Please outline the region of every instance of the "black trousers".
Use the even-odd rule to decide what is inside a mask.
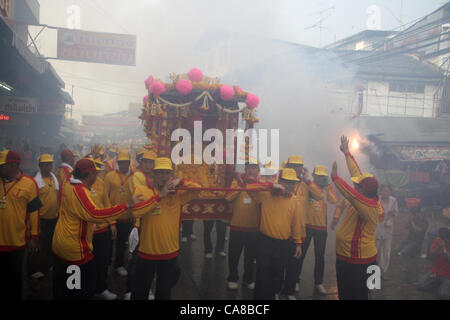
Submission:
[[[115,257],[114,268],[124,267],[125,253],[129,236],[129,235],[133,227],[133,222],[122,222],[118,220],[116,224],[117,231],[117,235],[115,247]]]
[[[18,300],[22,299],[22,280],[23,262],[25,249],[18,250],[7,252],[0,252],[0,300]]]
[[[203,220],[204,230],[203,234],[204,242],[204,253],[212,253],[213,251],[211,237],[211,233],[215,223],[217,235],[216,242],[215,252],[220,252],[225,250],[225,240],[227,223],[223,222],[219,220]]]
[[[106,290],[107,288],[108,267],[110,263],[111,247],[111,232],[109,227],[107,231],[93,235],[93,249],[95,268],[95,286],[94,293],[99,294]]]
[[[46,272],[53,266],[54,262],[54,255],[51,250],[53,235],[58,218],[52,219],[44,219],[40,218],[40,231],[39,242],[40,250],[37,254],[27,255],[27,270],[28,274],[30,275],[36,272]]]
[[[95,285],[95,264],[93,259],[85,264],[76,266],[72,266],[60,260],[56,256],[53,277],[53,294],[55,300],[89,300],[93,298]],[[79,277],[80,288],[69,287],[70,284],[76,283],[76,277]],[[70,267],[80,271],[79,272],[68,269]]]
[[[137,248],[130,254],[131,258],[129,259],[127,268],[128,274],[126,281],[126,292],[130,292],[134,291],[132,289],[135,284],[136,278],[136,273],[137,253]]]
[[[297,280],[301,274],[303,263],[308,250],[312,239],[314,240],[314,251],[315,261],[314,270],[314,274],[315,286],[323,283],[324,269],[325,255],[327,236],[327,231],[323,230],[318,230],[310,228],[306,228],[306,238],[304,243],[302,246],[302,255],[298,263],[298,273],[295,279]]]
[[[275,239],[259,233],[258,246],[256,273],[256,278],[254,296],[255,300],[274,300],[276,295],[281,289],[283,278],[283,269],[290,257],[294,255],[296,245],[292,241]]]
[[[257,239],[258,233],[254,232],[230,230],[230,237],[228,251],[228,259],[229,275],[227,280],[233,282],[237,282],[239,278],[238,271],[238,265],[242,251],[244,251],[244,272],[243,281],[248,284],[254,282],[254,273],[255,267],[254,262],[256,258],[257,248]]]
[[[336,262],[336,270],[338,291],[338,295],[340,300],[368,300],[368,295],[369,291],[367,287],[367,280],[370,275],[371,274],[367,274],[367,268],[372,264],[355,264],[347,263],[337,259]]]
[[[135,284],[132,290],[131,300],[148,300],[149,291],[152,285],[155,274],[156,274],[156,285],[155,300],[169,300],[171,297],[171,290],[176,284],[180,276],[180,269],[177,263],[177,257],[169,260],[149,260],[143,259],[138,256],[137,258]]]
[[[193,228],[194,220],[183,220],[182,223],[182,237],[187,237],[193,234]]]

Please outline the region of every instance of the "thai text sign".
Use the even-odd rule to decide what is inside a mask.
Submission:
[[[27,98],[12,96],[0,96],[0,112],[15,113],[37,113],[37,100],[32,98]]]
[[[90,32],[78,30],[58,29],[58,36],[57,55],[58,59],[77,61],[121,65],[136,66],[136,35],[130,35],[116,34],[108,33]]]

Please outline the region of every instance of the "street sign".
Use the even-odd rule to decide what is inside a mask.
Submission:
[[[15,113],[37,113],[37,100],[33,98],[20,97],[12,96],[0,96],[0,112]]]
[[[130,35],[93,32],[78,30],[62,29],[58,29],[57,59],[76,61],[108,64],[136,66],[136,35]]]

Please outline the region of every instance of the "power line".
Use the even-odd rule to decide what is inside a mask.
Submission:
[[[112,92],[95,89],[85,87],[81,86],[75,86],[76,88],[80,88],[86,90],[96,92],[113,95],[125,97],[139,98],[140,100],[142,97],[130,95],[117,93],[116,92]]]
[[[86,2],[83,0],[78,0],[87,6],[91,7],[92,8],[105,18],[113,22],[113,24],[118,26],[124,31],[128,34],[132,34],[127,30],[110,15],[109,15],[105,9],[102,10],[93,5],[86,1]],[[106,13],[107,15],[104,14]]]
[[[446,19],[442,18],[434,21],[419,27],[411,30],[398,33],[397,35],[390,39],[382,39],[379,41],[368,45],[364,47],[359,50],[355,50],[346,54],[340,56],[341,58],[345,58],[352,55],[357,55],[359,51],[365,51],[369,48],[372,47],[374,54],[379,51],[374,50],[380,47],[386,43],[390,41],[398,41],[407,38],[409,34],[415,32],[419,32],[417,31],[423,32],[427,31],[440,24]],[[413,24],[423,19],[423,17],[411,21],[393,30],[394,31],[399,28],[407,25],[413,23]]]
[[[74,78],[77,78],[86,80],[90,80],[100,82],[108,82],[125,84],[136,85],[139,83],[139,84],[143,84],[143,81],[129,81],[111,80],[101,79],[89,77],[82,76],[74,73],[62,70],[60,70],[57,72],[64,73],[70,75]]]

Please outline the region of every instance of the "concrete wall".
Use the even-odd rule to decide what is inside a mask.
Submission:
[[[435,117],[436,105],[434,99],[434,95],[438,86],[430,85],[425,85],[424,93],[402,92],[391,91],[389,87],[389,82],[373,81],[368,81],[367,85],[367,89],[363,91],[363,106],[361,115],[376,116],[394,116],[429,117]],[[334,90],[333,94],[335,96],[333,108],[350,115],[358,114],[358,92],[351,90]]]

